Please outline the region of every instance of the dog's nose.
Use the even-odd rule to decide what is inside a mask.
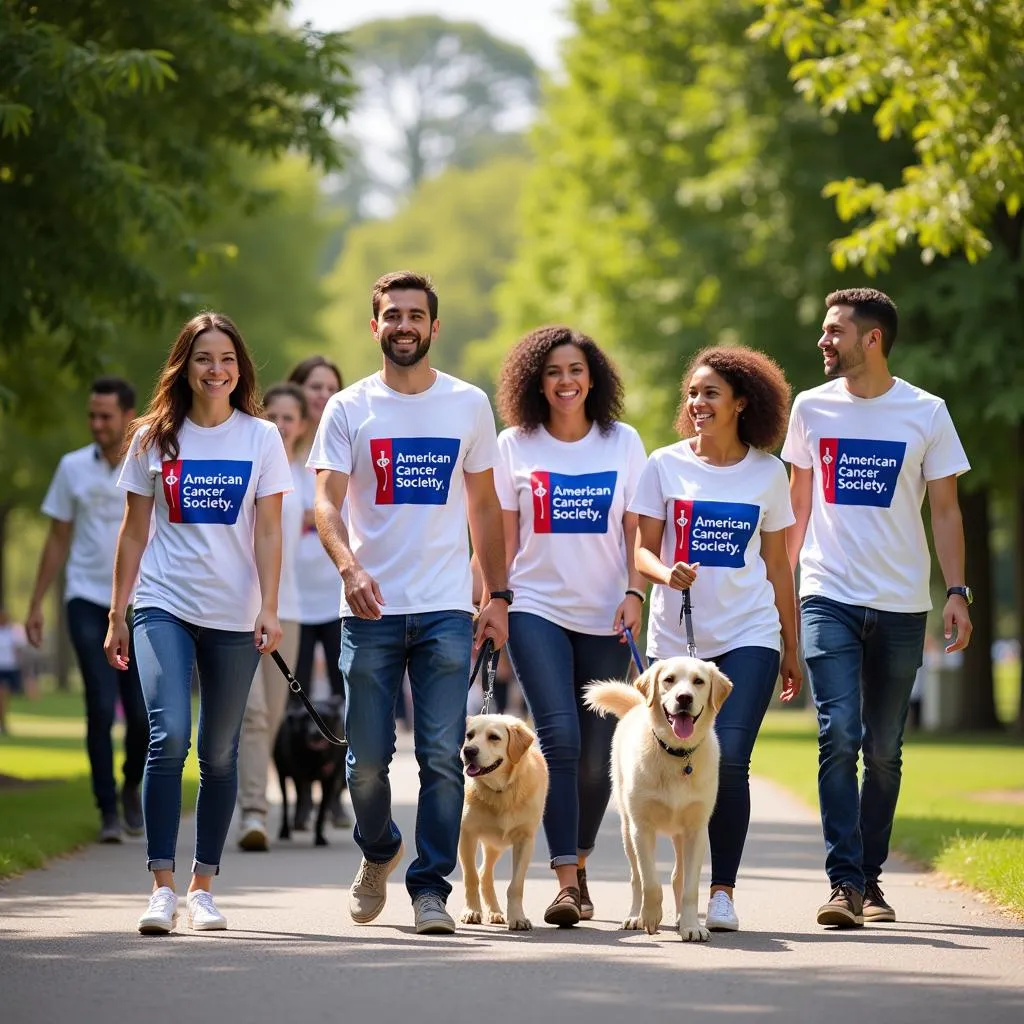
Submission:
[[[467,759],[473,759],[478,755],[479,749],[474,746],[467,746],[463,748],[463,756]]]
[[[684,693],[677,696],[676,700],[677,706],[682,709],[688,709],[692,706],[693,698],[691,694]]]

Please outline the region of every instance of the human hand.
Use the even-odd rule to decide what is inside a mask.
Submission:
[[[129,663],[128,653],[130,640],[129,629],[125,616],[110,612],[108,630],[103,647],[109,664],[116,669],[123,671],[127,670]]]
[[[257,618],[254,633],[255,645],[262,655],[267,655],[276,650],[282,639],[283,631],[279,621],[277,613],[262,608]]]
[[[666,584],[673,589],[682,590],[689,589],[695,580],[700,563],[696,563],[688,564],[684,562],[677,562],[672,566],[670,577]]]
[[[29,610],[25,623],[25,631],[28,642],[34,647],[39,648],[42,644],[44,624],[44,617],[41,607],[37,606],[32,606]]]
[[[474,652],[479,651],[486,639],[491,639],[496,650],[500,649],[507,641],[508,633],[508,604],[503,598],[491,598],[483,605],[476,620],[473,647]]]
[[[382,617],[381,607],[385,605],[378,583],[362,567],[355,567],[342,574],[345,598],[354,615],[362,619],[377,620]]]
[[[784,702],[788,703],[798,696],[802,688],[802,676],[799,659],[796,653],[787,650],[783,653],[780,666],[780,673],[782,684],[780,699]]]
[[[628,629],[635,638],[639,636],[642,624],[642,612],[643,604],[635,594],[627,594],[616,610],[613,622],[614,629],[620,636],[620,643],[626,643],[625,630]]]
[[[966,649],[969,644],[973,628],[970,618],[969,607],[965,598],[958,594],[953,594],[947,600],[943,610],[944,637],[949,642],[945,648],[947,654]],[[953,638],[955,632],[955,641]]]

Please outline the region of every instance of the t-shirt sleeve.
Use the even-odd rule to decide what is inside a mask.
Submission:
[[[634,496],[628,505],[628,511],[660,520],[666,520],[665,499],[659,469],[659,460],[653,455],[647,462],[640,475]]]
[[[802,469],[810,469],[813,464],[813,456],[807,440],[799,396],[792,407],[787,433],[781,453],[781,458],[792,465]]]
[[[512,461],[514,454],[514,449],[510,431],[504,431],[497,439],[498,456],[494,468],[494,477],[495,487],[501,508],[506,511],[518,511],[518,504],[514,480]]]
[[[257,499],[274,494],[291,492],[294,486],[291,471],[281,436],[276,428],[266,431],[266,437],[262,446],[260,470],[255,493]]]
[[[765,513],[761,528],[762,532],[774,532],[788,528],[796,522],[792,506],[786,470],[780,461],[772,457],[772,478],[766,501]]]
[[[155,492],[155,478],[150,469],[149,451],[142,451],[140,447],[142,432],[140,431],[133,436],[128,452],[123,462],[117,485],[122,490],[146,496],[153,496]]]
[[[970,470],[970,465],[955,428],[945,402],[940,402],[933,415],[931,437],[922,462],[922,471],[926,482],[954,475],[958,476]]]
[[[339,394],[330,398],[317,429],[306,464],[309,469],[326,469],[348,474],[352,473],[352,446],[348,423],[347,410]]]
[[[74,521],[75,509],[75,500],[70,484],[70,473],[65,456],[58,465],[42,504],[41,510],[44,514],[52,519],[67,523]]]
[[[499,457],[494,416],[486,396],[481,392],[478,397],[478,404],[476,412],[476,420],[473,434],[468,443],[463,465],[464,472],[473,473],[483,472],[496,467]]]
[[[642,441],[639,434],[630,427],[627,436],[627,447],[626,470],[624,480],[624,494],[627,510],[634,511],[630,506],[637,492],[638,485],[647,462],[647,455]]]

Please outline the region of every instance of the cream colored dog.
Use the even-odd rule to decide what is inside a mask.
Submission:
[[[615,731],[612,750],[613,788],[621,816],[623,841],[631,869],[632,907],[622,927],[656,933],[662,920],[662,886],[656,872],[655,850],[657,834],[669,834],[676,852],[672,881],[680,935],[684,941],[708,941],[710,933],[698,920],[698,892],[701,868],[707,845],[707,827],[718,793],[719,745],[713,729],[715,716],[732,689],[732,683],[713,664],[684,656],[658,661],[631,685],[616,681],[595,682],[586,689],[585,704],[601,714],[613,714],[621,719]]]
[[[548,770],[533,733],[522,720],[510,715],[479,715],[468,717],[462,756],[465,766],[466,782],[459,848],[459,858],[465,884],[465,908],[461,916],[462,923],[477,924],[484,920],[480,903],[481,885],[487,909],[486,923],[507,924],[508,930],[525,930],[533,928],[523,909],[524,883],[544,809],[548,785]],[[507,912],[503,915],[494,890],[494,867],[505,849],[512,847],[512,876],[507,892]],[[478,844],[483,847],[482,880],[478,872],[476,862]]]

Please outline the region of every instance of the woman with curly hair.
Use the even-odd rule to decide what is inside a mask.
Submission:
[[[644,465],[645,451],[637,431],[619,421],[623,389],[615,367],[592,339],[567,327],[555,326],[530,331],[509,353],[501,370],[498,409],[509,428],[500,434],[496,484],[503,511],[510,584],[516,596],[509,618],[509,656],[533,717],[551,778],[543,822],[559,890],[545,914],[545,921],[566,928],[594,915],[584,870],[611,793],[610,752],[614,723],[582,707],[582,688],[592,680],[625,675],[630,657],[622,631],[639,631],[646,585],[632,562],[638,518],[627,510]]]
[[[783,701],[796,697],[802,682],[798,656],[795,593],[786,547],[786,528],[794,522],[785,467],[771,452],[786,432],[790,389],[780,368],[764,354],[739,346],[707,348],[697,354],[681,380],[682,399],[675,426],[682,440],[652,453],[629,509],[640,517],[636,564],[644,577],[655,584],[648,628],[648,658],[653,661],[687,653],[679,599],[670,597],[670,591],[691,591],[693,635],[699,657],[714,662],[733,682],[733,690],[718,714],[715,729],[721,748],[718,798],[709,827],[712,867],[711,894],[705,925],[711,930],[733,931],[740,927],[732,899],[750,817],[749,764],[755,740],[781,670]]]

